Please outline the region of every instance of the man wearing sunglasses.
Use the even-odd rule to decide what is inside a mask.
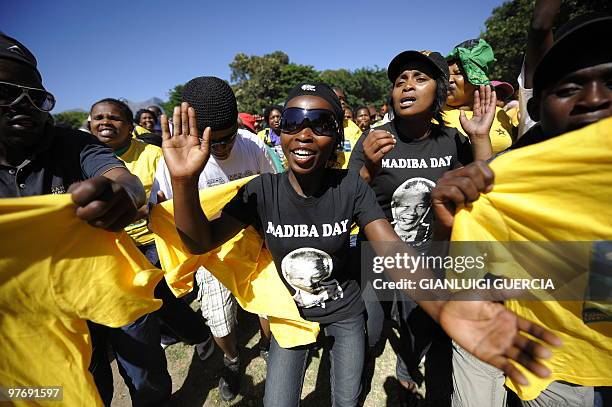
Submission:
[[[145,205],[145,192],[142,184],[114,154],[112,150],[87,133],[56,127],[49,113],[55,105],[55,98],[44,89],[35,57],[27,48],[13,38],[0,33],[0,198],[8,198],[70,193],[77,207],[75,215],[95,227],[115,232],[120,231],[135,220],[139,209]],[[142,285],[138,286],[115,280],[113,276],[97,275],[101,270],[87,269],[71,274],[70,266],[59,269],[62,273],[51,279],[48,270],[41,269],[37,275],[25,277],[20,271],[13,274],[3,268],[3,283],[22,280],[25,293],[31,303],[28,309],[19,308],[20,302],[15,300],[13,309],[3,309],[3,314],[16,316],[17,324],[4,319],[0,325],[0,331],[20,345],[11,352],[13,358],[3,363],[0,374],[6,384],[27,383],[35,386],[37,375],[32,370],[33,364],[48,374],[47,383],[83,383],[75,392],[80,398],[80,405],[98,405],[99,397],[87,369],[89,349],[79,349],[78,332],[73,324],[68,331],[59,324],[53,327],[54,339],[45,336],[41,339],[40,332],[46,332],[43,327],[26,335],[21,334],[26,327],[39,326],[45,315],[59,315],[67,321],[82,319],[113,326],[126,324],[112,314],[120,311],[126,314],[134,307],[144,308]],[[51,286],[77,302],[79,298],[69,295],[84,281],[91,282],[81,287],[86,293],[79,310],[76,304],[48,300],[40,293],[52,291]],[[36,250],[37,240],[43,238],[25,227],[14,233],[31,235],[32,250]],[[168,379],[167,389],[159,390],[153,397],[157,403],[161,392],[170,396],[171,384]],[[49,258],[50,268],[54,268],[59,259],[69,265],[71,259]],[[96,243],[83,242],[83,250]],[[39,358],[40,353],[52,356]],[[73,374],[82,368],[80,376]],[[28,359],[17,355],[30,355]],[[110,400],[104,400],[106,405],[110,405]],[[115,308],[119,302],[121,311]],[[118,296],[121,291],[125,297]]]
[[[73,200],[79,207],[75,215],[94,226],[113,231],[121,230],[133,221],[139,209],[145,204],[144,189],[138,178],[132,175],[107,147],[97,141],[93,136],[54,127],[49,112],[55,105],[55,98],[43,88],[41,76],[36,66],[36,59],[26,47],[12,38],[0,33],[0,197],[14,197],[71,192]]]

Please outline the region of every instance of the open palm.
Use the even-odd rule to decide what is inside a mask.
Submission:
[[[474,92],[473,115],[471,119],[467,119],[464,111],[460,111],[460,123],[465,132],[470,138],[477,137],[489,137],[489,133],[496,113],[496,93],[489,85],[485,86],[481,85],[479,89]]]
[[[522,318],[511,312],[502,304],[490,301],[448,301],[442,308],[439,320],[442,327],[455,342],[481,360],[498,368],[514,381],[521,384],[527,384],[526,377],[509,361],[514,360],[538,376],[547,377],[550,373],[549,369],[536,360],[550,358],[553,354],[549,349],[524,335],[526,333],[550,345],[558,346],[562,343],[554,334],[538,325]]]
[[[162,116],[160,121],[162,130],[162,149],[165,161],[172,178],[197,178],[203,170],[210,156],[209,140],[210,136],[210,127],[205,130],[201,139],[198,135],[196,111],[185,102],[179,107],[175,107],[173,114],[173,134],[170,133],[168,120],[166,116]]]

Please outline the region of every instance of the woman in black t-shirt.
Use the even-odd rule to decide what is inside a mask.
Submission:
[[[449,73],[447,62],[438,52],[405,51],[397,55],[388,65],[388,78],[393,85],[392,93],[393,120],[363,134],[356,144],[348,169],[358,171],[374,190],[379,204],[400,238],[420,252],[428,252],[435,227],[430,194],[438,179],[446,172],[478,159],[485,160],[492,156],[489,132],[495,112],[495,94],[482,86],[477,93],[474,118],[468,121],[463,114],[462,124],[470,137],[469,141],[455,129],[443,126],[442,109],[446,103]],[[397,355],[397,378],[404,387],[414,393],[418,387],[409,372],[415,372],[430,343],[432,335],[438,336],[434,322],[413,302],[400,293],[396,308],[399,314],[400,336],[405,345]],[[385,314],[389,314],[392,307],[380,301],[370,300],[371,286],[365,286],[367,316],[368,340],[372,353],[380,342]],[[368,358],[367,376],[374,372],[374,359]],[[430,393],[438,398],[440,392]],[[429,375],[435,369],[428,369]],[[441,368],[445,372],[451,369]],[[370,381],[366,376],[365,383]]]
[[[377,204],[375,194],[357,174],[329,168],[333,153],[342,141],[342,108],[331,88],[323,84],[302,84],[291,91],[283,111],[281,123],[281,143],[289,165],[288,172],[281,174],[264,174],[246,184],[215,220],[208,221],[199,203],[197,187],[198,176],[207,162],[210,148],[210,129],[197,129],[195,111],[185,103],[174,111],[174,135],[170,136],[167,118],[162,118],[164,156],[172,179],[176,227],[186,247],[193,253],[204,253],[224,243],[249,224],[257,227],[264,238],[282,279],[304,318],[319,323],[326,335],[333,338],[331,349],[331,375],[333,404],[337,406],[355,406],[359,396],[365,346],[363,307],[357,282],[357,271],[349,269],[348,255],[350,226],[354,220],[371,242],[401,241]],[[488,303],[487,311],[474,303],[431,301],[421,304],[434,318],[454,323],[445,326],[451,336],[481,357],[501,368],[511,369],[508,359],[512,346],[525,347],[518,339],[517,325],[507,325],[497,330],[499,314],[512,315],[500,305]],[[287,407],[299,404],[308,351],[307,347],[282,349],[273,337],[269,354],[264,405]],[[539,346],[531,342],[530,353]],[[483,324],[483,314],[490,315]],[[407,278],[416,279],[414,273]]]

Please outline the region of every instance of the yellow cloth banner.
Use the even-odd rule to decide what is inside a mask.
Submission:
[[[576,131],[507,153],[493,160],[491,167],[495,173],[495,185],[493,191],[480,197],[472,206],[458,211],[452,233],[452,241],[550,241],[554,242],[593,241],[595,247],[598,241],[612,241],[612,207],[609,200],[612,195],[612,117]],[[524,400],[534,399],[553,381],[559,380],[586,386],[612,386],[612,323],[603,319],[599,322],[583,322],[583,313],[589,301],[514,301],[507,301],[507,307],[518,314],[555,332],[563,340],[564,346],[554,350],[552,359],[543,363],[552,370],[551,378],[541,379],[520,368],[530,382],[530,386],[520,386],[507,379],[507,385]],[[589,257],[570,260],[582,263],[588,271]],[[503,270],[497,270],[494,262],[488,272],[503,276]],[[558,264],[562,256],[552,256],[547,264]]]
[[[92,377],[88,370],[91,357],[91,343],[86,320],[112,327],[123,326],[161,307],[161,301],[153,298],[154,287],[162,277],[162,270],[155,269],[139,251],[130,237],[124,232],[117,234],[94,228],[75,216],[76,206],[68,194],[0,199],[0,297],[0,384],[5,387],[63,386],[63,406],[102,406]],[[15,401],[15,405],[32,405],[31,401]]]
[[[199,266],[203,266],[231,291],[243,309],[251,313],[267,315],[274,335],[280,346],[287,348],[315,342],[319,331],[319,324],[302,319],[294,300],[278,274],[270,254],[263,246],[263,240],[257,231],[251,227],[242,230],[233,238],[218,248],[203,255],[192,255],[184,247],[176,230],[173,215],[173,201],[167,201],[154,207],[150,217],[150,227],[156,235],[156,244],[162,267],[165,271],[168,284],[177,297],[183,295],[193,289],[193,275]],[[231,200],[240,188],[254,177],[250,177],[206,189],[200,191],[200,200],[206,216],[210,219],[221,211],[225,204]]]

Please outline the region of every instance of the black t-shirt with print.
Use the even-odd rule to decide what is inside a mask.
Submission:
[[[420,140],[411,140],[400,135],[393,121],[376,128],[376,130],[386,130],[393,134],[397,141],[396,145],[382,160],[382,168],[370,184],[376,194],[377,199],[387,218],[400,238],[420,251],[426,251],[433,229],[433,214],[430,203],[430,193],[437,181],[444,173],[473,161],[472,151],[468,140],[455,129],[433,124],[430,136]],[[359,170],[364,163],[363,142],[368,133],[364,133],[358,141],[351,156],[348,170]]]
[[[21,197],[48,194],[59,194],[66,193],[71,184],[98,176],[113,168],[125,168],[123,162],[118,159],[110,148],[99,141],[93,135],[79,131],[51,126],[47,126],[41,137],[40,143],[36,151],[31,156],[18,166],[0,165],[0,198],[11,197]]]
[[[300,197],[290,184],[288,173],[276,174],[263,174],[247,183],[222,211],[246,224],[252,225],[260,230],[271,253],[280,276],[292,295],[302,316],[308,320],[321,323],[335,322],[361,313],[364,308],[357,281],[360,275],[359,270],[349,268],[349,235],[352,221],[362,227],[375,220],[385,218],[372,189],[355,173],[329,169],[319,193],[310,197]]]

